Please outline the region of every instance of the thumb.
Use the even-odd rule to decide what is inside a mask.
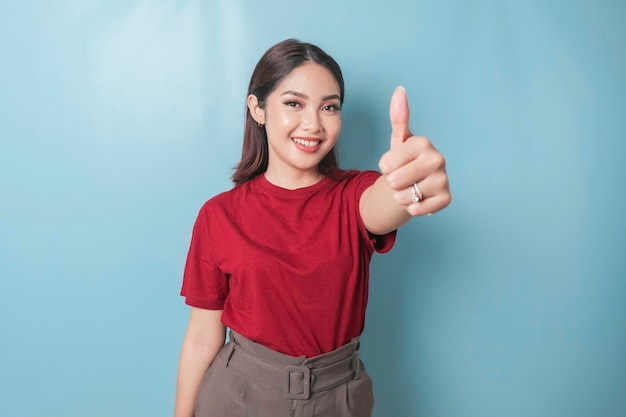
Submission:
[[[399,86],[395,90],[391,98],[390,107],[390,118],[392,130],[390,147],[392,148],[402,143],[412,135],[409,129],[409,109],[406,91],[403,86]]]

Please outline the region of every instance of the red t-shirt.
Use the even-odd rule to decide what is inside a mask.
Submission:
[[[369,263],[374,250],[382,253],[390,250],[395,241],[395,231],[383,236],[371,236],[363,225],[359,210],[359,200],[364,190],[374,183],[380,174],[374,171],[344,171],[340,181],[326,177],[313,186],[292,190],[283,189],[268,182],[263,175],[216,196],[202,206],[195,224],[185,269],[181,294],[190,306],[208,309],[223,310],[222,319],[224,324],[256,342],[288,355],[312,357],[331,351],[342,346],[363,332],[368,295]]]

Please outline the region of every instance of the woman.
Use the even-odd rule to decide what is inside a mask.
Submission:
[[[380,159],[381,174],[374,171],[343,171],[338,168],[334,149],[342,124],[341,111],[344,95],[343,78],[338,63],[316,46],[290,39],[271,47],[256,65],[249,85],[242,157],[232,178],[236,187],[209,200],[200,211],[194,229],[181,292],[192,309],[180,357],[175,417],[234,416],[370,416],[373,405],[372,383],[358,356],[359,336],[363,329],[368,292],[369,262],[374,251],[387,252],[394,244],[396,230],[413,216],[435,213],[449,204],[450,196],[444,159],[426,138],[413,136],[408,129],[408,106],[404,88],[396,89],[390,107],[392,133],[390,150]],[[226,326],[231,329],[229,343],[224,346]]]

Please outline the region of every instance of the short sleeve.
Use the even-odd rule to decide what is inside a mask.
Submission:
[[[384,235],[376,235],[369,232],[364,225],[359,212],[358,211],[359,226],[363,237],[368,239],[374,250],[379,253],[385,253],[391,250],[395,243],[397,232],[396,230],[390,232]],[[372,185],[381,175],[380,173],[372,170],[367,170],[357,174],[353,179],[355,190],[356,204],[357,212],[359,209],[359,205],[360,199],[364,191]]]
[[[195,307],[213,310],[222,310],[224,306],[229,290],[228,278],[217,266],[212,258],[213,244],[209,221],[210,217],[208,204],[204,205],[198,216],[194,225],[190,246],[185,265],[181,293],[186,299],[186,304]]]

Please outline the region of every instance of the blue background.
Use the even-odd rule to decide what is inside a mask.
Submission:
[[[229,177],[240,153],[246,87],[254,65],[268,46],[292,36],[321,45],[343,66],[347,89],[340,149],[344,167],[375,168],[389,140],[388,102],[395,85],[407,86],[413,132],[429,137],[447,158],[453,194],[452,206],[432,217],[415,219],[401,230],[395,250],[373,260],[370,304],[362,354],[376,384],[376,416],[483,417],[626,416],[626,197],[625,141],[626,77],[626,3],[617,1],[295,1],[100,1],[0,1],[0,415],[77,417],[172,416],[177,359],[189,311],[178,294],[193,221],[203,201],[230,187]]]

